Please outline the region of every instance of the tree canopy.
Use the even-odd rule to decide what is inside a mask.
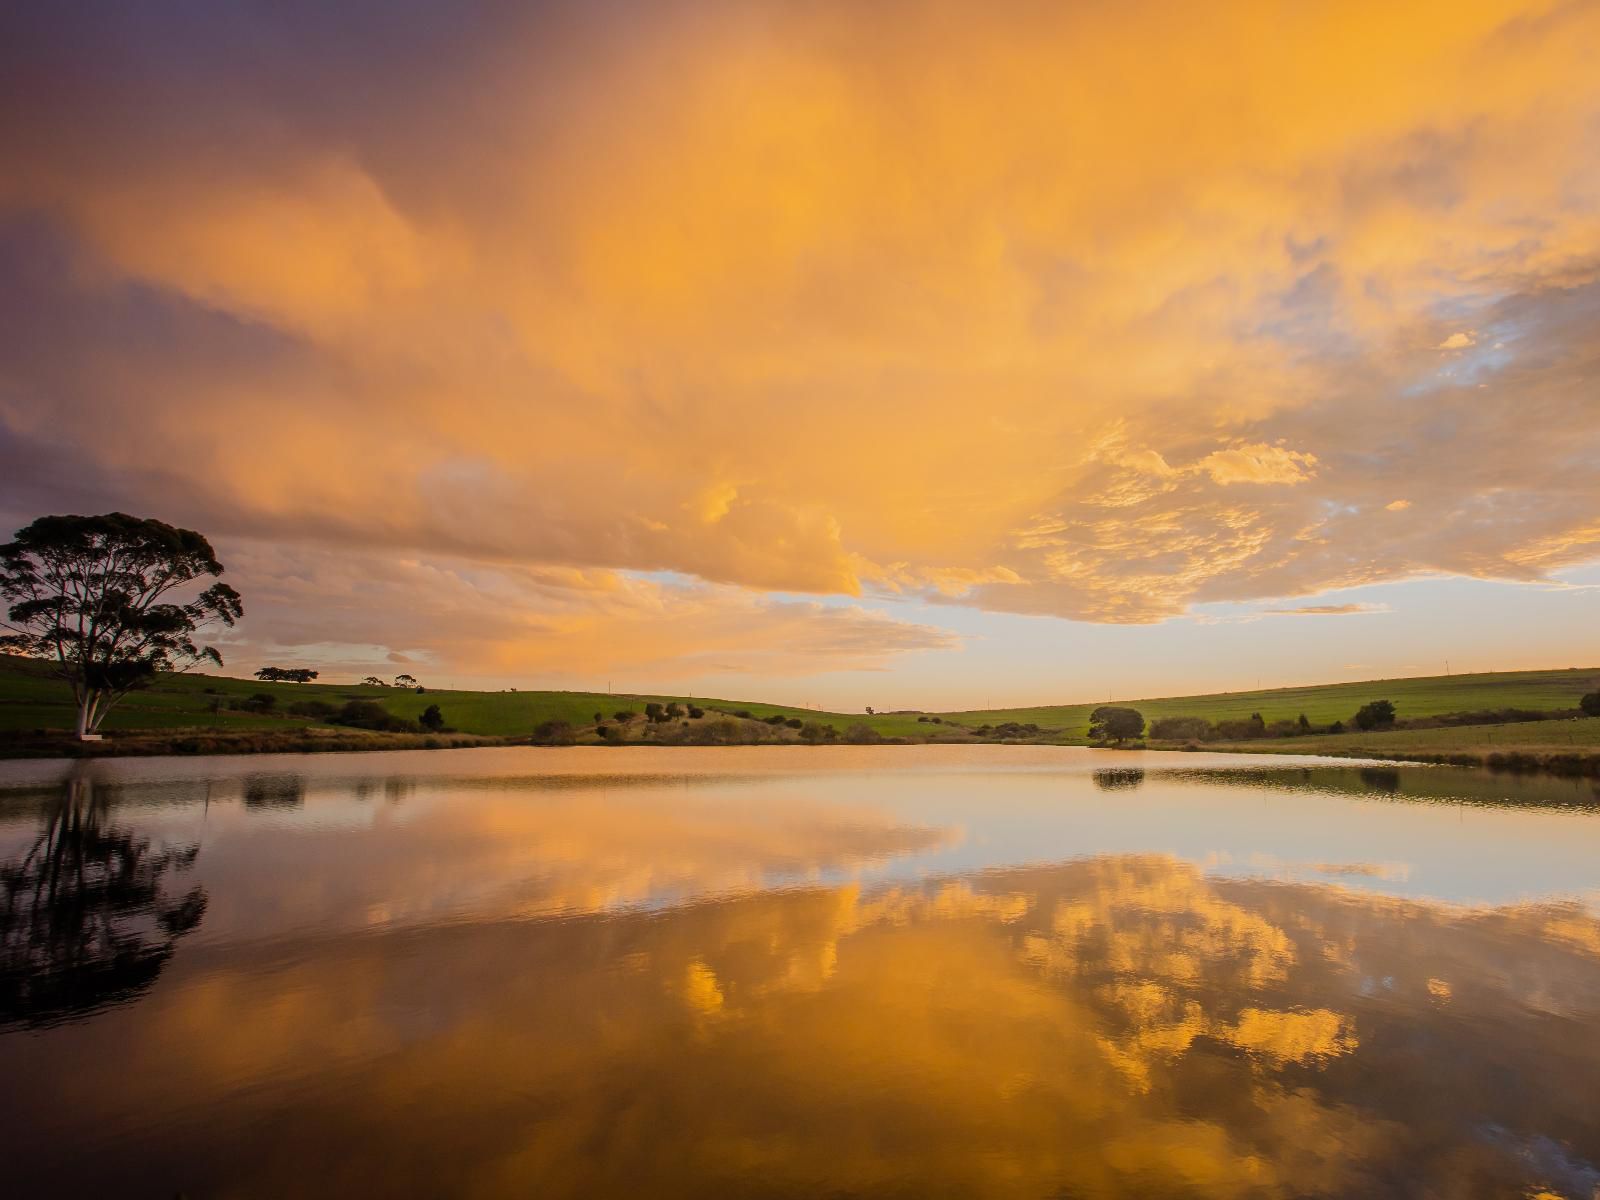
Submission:
[[[264,681],[305,683],[318,678],[319,672],[313,669],[303,668],[286,668],[267,666],[259,669],[254,673],[255,677]]]
[[[0,648],[57,662],[57,674],[70,685],[78,710],[78,736],[92,735],[113,705],[132,690],[146,686],[158,672],[187,669],[202,662],[223,664],[216,648],[198,645],[195,634],[208,625],[232,626],[243,612],[239,594],[224,582],[211,583],[186,602],[177,602],[183,588],[224,573],[210,544],[201,534],[156,520],[113,513],[96,516],[46,516],[17,531],[13,541],[0,547],[0,596],[9,603]]]
[[[1131,738],[1138,738],[1144,733],[1145,719],[1138,710],[1125,707],[1103,706],[1094,710],[1090,716],[1090,736],[1096,740],[1120,743]]]
[[[1354,716],[1354,722],[1359,729],[1365,731],[1393,725],[1396,719],[1396,707],[1390,700],[1376,700],[1361,707]]]

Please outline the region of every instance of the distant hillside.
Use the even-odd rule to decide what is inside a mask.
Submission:
[[[761,718],[776,714],[832,725],[841,732],[863,724],[886,736],[968,738],[967,730],[1009,723],[1037,725],[1052,741],[1083,742],[1094,703],[920,715],[905,713],[874,715],[823,712],[758,702],[672,695],[652,696],[553,691],[484,692],[429,688],[424,695],[409,690],[333,683],[273,684],[222,676],[184,675],[163,677],[152,688],[129,697],[106,719],[105,730],[285,730],[318,722],[289,715],[261,715],[231,710],[228,704],[261,692],[275,696],[278,713],[295,701],[314,699],[337,705],[351,699],[377,700],[397,716],[416,719],[430,703],[439,705],[450,726],[465,733],[493,736],[524,736],[545,721],[565,721],[580,729],[593,725],[594,713],[642,712],[647,702],[676,702]],[[1140,710],[1148,718],[1189,715],[1212,719],[1246,718],[1259,711],[1267,722],[1306,715],[1316,725],[1349,718],[1364,702],[1391,699],[1405,718],[1466,711],[1513,708],[1553,710],[1574,708],[1581,694],[1600,688],[1600,667],[1409,678],[1181,697],[1117,700]],[[0,733],[71,729],[73,716],[67,687],[50,677],[45,663],[0,656]]]

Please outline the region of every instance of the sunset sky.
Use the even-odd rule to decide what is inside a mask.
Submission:
[[[0,534],[44,513],[124,510],[198,528],[216,543],[247,617],[221,644],[230,672],[304,663],[333,679],[407,671],[436,684],[653,690],[854,707],[946,708],[1149,695],[1409,674],[1600,664],[1600,2],[1034,3],[1027,0],[572,0],[566,3],[8,4],[0,27]]]

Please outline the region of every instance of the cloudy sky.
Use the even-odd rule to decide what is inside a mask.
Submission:
[[[435,683],[676,690],[852,707],[959,707],[1459,670],[1600,664],[1600,4],[1588,2],[1184,4],[939,0],[573,0],[567,3],[7,5],[0,28],[0,519],[117,508],[199,528],[214,539],[248,614],[224,648],[231,669],[306,662],[332,677],[407,669]]]

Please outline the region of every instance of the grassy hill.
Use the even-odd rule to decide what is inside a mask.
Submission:
[[[316,699],[338,706],[351,699],[377,700],[398,716],[415,719],[429,704],[438,704],[450,726],[470,735],[524,737],[542,722],[561,719],[581,729],[592,724],[594,714],[629,709],[641,713],[647,701],[674,701],[762,718],[775,714],[833,725],[841,732],[863,723],[885,736],[967,738],[969,729],[1009,722],[1039,725],[1050,741],[1083,742],[1094,703],[942,713],[940,725],[919,719],[916,713],[865,715],[823,712],[757,702],[671,695],[651,696],[549,691],[467,691],[429,688],[426,692],[335,683],[267,684],[255,680],[193,674],[163,677],[150,689],[131,695],[106,718],[105,732],[141,730],[282,731],[318,724],[310,718],[233,712],[228,704],[261,692],[276,696],[279,712],[295,701]],[[1204,695],[1114,701],[1138,708],[1149,719],[1167,716],[1198,716],[1213,720],[1245,718],[1259,711],[1267,722],[1305,715],[1316,725],[1349,718],[1364,702],[1389,698],[1406,719],[1495,708],[1572,709],[1582,694],[1600,687],[1600,667],[1408,678]],[[40,662],[0,656],[0,733],[71,730],[74,717],[67,688]],[[1299,749],[1307,739],[1277,740],[1273,749]]]

